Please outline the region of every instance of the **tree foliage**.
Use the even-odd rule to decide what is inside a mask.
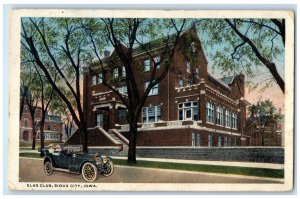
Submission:
[[[199,31],[202,36],[201,38],[206,48],[210,49],[208,56],[213,60],[213,68],[219,68],[226,74],[230,74],[245,73],[249,79],[248,84],[251,91],[257,88],[260,83],[267,87],[271,87],[275,81],[284,93],[284,79],[281,77],[285,74],[280,74],[279,67],[280,69],[279,63],[284,62],[285,30],[285,21],[282,19],[205,19],[197,22]],[[268,71],[263,78],[263,82],[254,82],[253,79],[261,75],[261,67]]]

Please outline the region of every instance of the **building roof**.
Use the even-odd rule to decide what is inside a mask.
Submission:
[[[45,121],[49,121],[62,122],[61,117],[56,115],[46,115],[45,117]]]
[[[32,97],[31,93],[28,88],[27,86],[21,85],[20,90],[20,98],[24,97],[28,99],[30,102],[32,98]]]
[[[141,53],[146,53],[145,49],[144,51],[144,47],[145,47],[150,50],[151,50],[162,47],[166,44],[167,40],[170,43],[174,41],[177,33],[176,32],[171,34],[170,35],[155,39],[145,43],[143,43],[143,46],[139,45],[133,47],[133,56],[135,56]],[[109,60],[112,56],[115,49],[111,52],[110,52],[109,56],[103,58],[100,60],[104,63],[108,62]],[[182,31],[180,35],[181,36],[185,33],[195,27],[192,27],[188,29]],[[95,61],[97,62],[93,63],[93,66],[95,66],[99,64],[99,61]],[[126,44],[120,44],[125,48],[127,48]]]
[[[215,78],[213,75],[208,72],[207,72],[209,77],[217,82],[226,88],[230,90],[231,90],[230,86],[225,82],[221,79],[223,78],[219,79]]]
[[[234,78],[234,76],[226,76],[228,77],[219,78],[218,80],[223,82],[228,85],[229,85],[233,82]]]

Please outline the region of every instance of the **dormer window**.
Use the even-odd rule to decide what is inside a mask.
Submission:
[[[196,47],[195,42],[192,42],[191,44],[192,52],[196,53],[194,52],[196,52]]]

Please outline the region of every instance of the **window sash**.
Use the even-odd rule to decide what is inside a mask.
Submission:
[[[122,77],[126,77],[126,69],[124,65],[122,68]]]
[[[144,72],[146,72],[150,71],[150,59],[148,59],[144,61]]]
[[[187,61],[186,64],[186,69],[189,74],[190,72],[190,67],[191,69],[190,62]]]
[[[153,106],[151,107],[144,107],[142,113],[143,123],[150,123],[157,122],[161,120],[161,107],[159,106]]]
[[[98,82],[99,84],[103,83],[103,73],[100,73],[99,75]]]
[[[158,56],[154,57],[155,64],[156,63],[160,62],[160,56]],[[161,68],[160,67],[160,63],[158,66],[157,64],[157,69]]]
[[[96,85],[97,83],[97,76],[95,75],[93,76],[92,77],[92,85]]]
[[[118,72],[118,68],[114,68],[113,74],[114,78],[118,78],[118,74],[119,76]]]
[[[198,102],[194,101],[190,101],[190,102],[179,103],[178,106],[178,119],[181,120],[198,120],[199,116],[198,106]]]

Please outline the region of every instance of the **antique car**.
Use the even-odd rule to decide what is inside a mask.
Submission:
[[[44,160],[44,170],[45,174],[49,176],[52,175],[53,171],[61,171],[78,174],[82,174],[83,179],[88,182],[92,182],[96,180],[98,175],[99,174],[107,177],[112,175],[114,171],[114,165],[112,159],[109,157],[103,157],[98,154],[89,154],[78,152],[69,151],[67,148],[63,148],[59,151],[54,151],[51,153],[48,149],[44,150],[45,157]]]

